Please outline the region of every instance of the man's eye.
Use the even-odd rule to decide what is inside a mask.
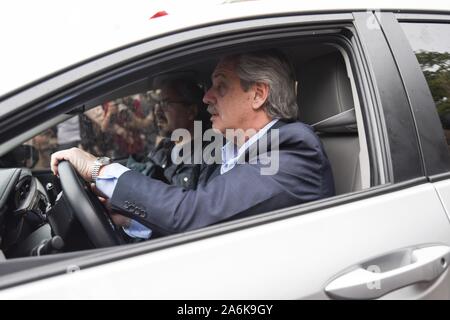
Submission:
[[[223,96],[224,95],[226,90],[226,86],[222,83],[221,83],[217,85],[216,88],[216,89],[219,94],[219,95]]]

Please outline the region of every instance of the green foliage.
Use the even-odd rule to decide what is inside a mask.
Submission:
[[[424,51],[416,52],[416,55],[429,86],[439,114],[441,116],[450,112],[450,53],[448,52],[443,53]]]

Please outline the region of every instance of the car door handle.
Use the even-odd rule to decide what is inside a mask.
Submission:
[[[429,282],[437,278],[447,269],[450,258],[450,247],[446,246],[432,246],[411,251],[411,263],[385,272],[374,272],[359,265],[358,268],[339,277],[330,282],[325,288],[325,292],[333,298],[344,299],[373,299],[378,298],[390,292],[406,286],[421,282]]]

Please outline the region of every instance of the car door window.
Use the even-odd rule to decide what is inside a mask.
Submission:
[[[132,155],[139,158],[146,154],[155,144],[155,128],[152,115],[155,102],[151,97],[150,93],[145,92],[139,94],[111,100],[105,101],[100,105],[87,111],[81,116],[82,132],[82,142],[81,147],[88,152],[98,155],[105,155],[115,160],[125,159]]]
[[[436,23],[402,23],[401,25],[407,37],[420,65],[425,77],[432,95],[444,132],[447,143],[450,147],[450,24]]]
[[[59,150],[77,147],[96,155],[105,155],[117,161],[125,161],[131,156],[137,159],[143,158],[154,146],[158,141],[153,115],[156,93],[149,91],[106,101],[82,114],[76,115],[36,135],[0,159],[1,167],[26,167],[32,169],[45,170],[50,168],[50,155]]]

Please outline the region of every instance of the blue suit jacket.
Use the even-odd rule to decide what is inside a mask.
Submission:
[[[155,232],[163,235],[192,230],[228,220],[256,214],[316,200],[334,195],[334,183],[330,165],[319,139],[310,127],[300,122],[286,123],[279,120],[271,129],[279,129],[279,171],[273,175],[260,175],[260,169],[264,165],[251,163],[237,164],[233,169],[220,176],[220,165],[210,165],[203,168],[197,188],[193,190],[188,190],[153,179],[131,169],[120,176],[111,199],[111,207],[149,227]],[[272,148],[269,142],[268,151]]]

